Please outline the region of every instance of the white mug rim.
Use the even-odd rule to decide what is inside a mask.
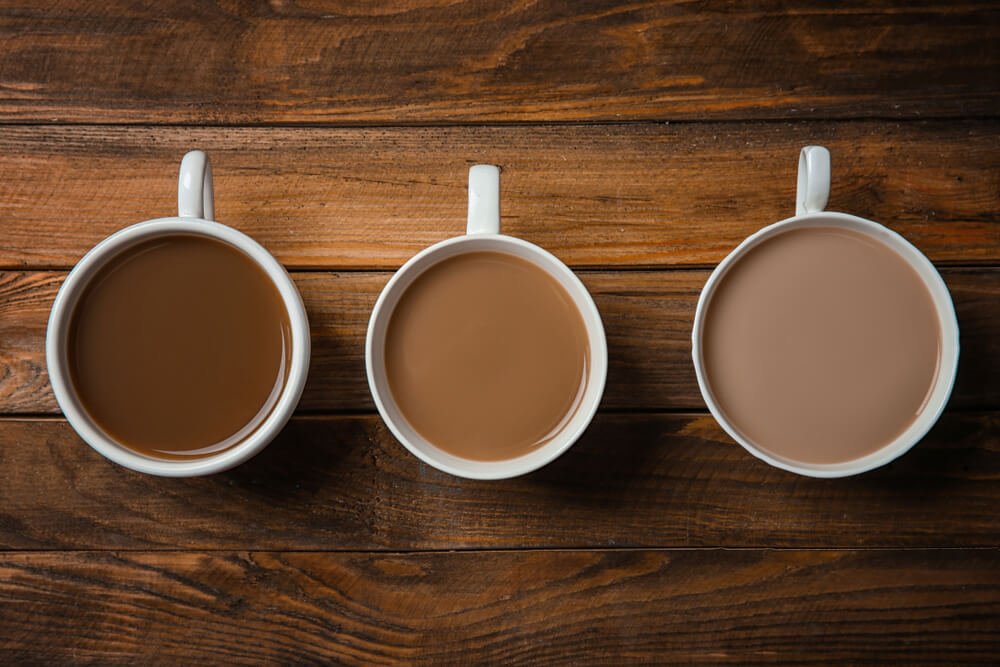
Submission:
[[[398,441],[418,459],[437,469],[455,476],[469,479],[490,480],[511,478],[530,473],[550,463],[570,448],[589,426],[600,404],[606,382],[608,355],[603,321],[590,293],[573,271],[560,260],[542,247],[516,237],[498,233],[474,233],[456,236],[426,247],[412,257],[395,272],[381,292],[370,316],[365,345],[366,375],[373,400],[381,417]],[[385,313],[390,298],[398,298],[410,283],[433,264],[417,268],[429,258],[460,245],[482,245],[483,241],[520,249],[545,260],[560,273],[555,278],[564,286],[571,285],[573,302],[581,312],[590,347],[590,366],[584,398],[574,414],[571,423],[548,442],[519,457],[494,461],[479,461],[451,455],[424,440],[424,446],[414,443],[397,423],[386,403],[393,398],[388,388],[384,397],[377,380],[374,359],[375,327],[381,317],[391,317],[391,312]],[[550,275],[552,271],[534,259],[516,254]],[[474,248],[459,250],[455,255],[478,251]],[[454,255],[448,254],[433,262],[441,261]]]
[[[821,478],[835,478],[859,474],[887,464],[908,451],[922,439],[938,420],[946,406],[952,391],[957,373],[960,346],[958,323],[950,293],[939,272],[920,250],[898,233],[879,223],[850,214],[827,211],[816,211],[794,216],[769,225],[748,236],[715,267],[701,291],[697,304],[692,332],[692,355],[699,389],[712,415],[727,434],[751,454],[775,467],[806,476]],[[931,398],[913,423],[893,440],[872,453],[844,462],[828,464],[816,464],[780,457],[763,449],[742,435],[717,403],[707,381],[701,343],[706,311],[712,296],[719,283],[733,265],[752,248],[772,237],[792,229],[810,227],[842,227],[862,232],[889,247],[913,268],[932,297],[941,327],[942,346],[940,363]],[[949,349],[944,349],[949,340]]]
[[[46,333],[46,361],[51,385],[57,401],[67,420],[88,445],[113,462],[135,471],[166,477],[193,477],[224,471],[248,460],[264,448],[286,424],[301,397],[308,372],[311,350],[308,321],[301,297],[285,268],[263,247],[247,235],[219,222],[200,218],[174,216],[149,220],[128,226],[103,239],[79,260],[62,283],[51,310]],[[99,270],[123,251],[142,241],[172,235],[194,235],[216,239],[240,250],[264,270],[281,295],[289,320],[292,338],[292,351],[288,374],[277,403],[261,424],[239,443],[216,454],[189,460],[162,459],[144,455],[117,442],[96,425],[80,404],[66,366],[66,348],[70,322],[79,296]]]

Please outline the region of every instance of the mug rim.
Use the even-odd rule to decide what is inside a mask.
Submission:
[[[947,405],[955,383],[960,353],[959,329],[952,298],[946,284],[937,269],[919,249],[897,232],[877,222],[846,213],[826,211],[816,211],[794,216],[768,225],[747,237],[716,266],[701,290],[697,304],[692,331],[692,357],[700,392],[712,415],[727,434],[751,454],[773,466],[802,475],[820,478],[838,478],[863,473],[891,462],[908,451],[919,442],[936,423]],[[937,374],[927,403],[914,421],[892,440],[873,452],[844,462],[821,464],[799,461],[770,453],[741,434],[716,401],[706,377],[701,340],[709,302],[722,279],[736,262],[751,249],[769,239],[790,229],[826,227],[832,226],[850,229],[863,233],[888,247],[911,267],[930,294],[941,329],[942,346]]]
[[[418,459],[439,470],[462,478],[488,480],[512,478],[532,472],[550,463],[570,448],[589,426],[600,405],[606,383],[608,359],[606,337],[601,316],[589,291],[572,270],[550,252],[537,245],[516,237],[498,233],[470,233],[446,239],[423,249],[408,260],[395,272],[380,293],[369,319],[365,344],[366,375],[373,400],[382,419],[399,442]],[[428,447],[417,446],[400,427],[387,405],[387,401],[395,402],[387,385],[383,396],[376,375],[377,370],[384,374],[384,358],[380,369],[375,368],[375,330],[383,317],[387,325],[395,306],[386,313],[388,300],[400,297],[413,280],[437,263],[453,256],[482,250],[473,248],[445,255],[425,266],[419,267],[431,257],[456,246],[473,243],[481,245],[483,241],[520,249],[534,256],[514,255],[530,262],[555,279],[567,290],[581,314],[590,349],[590,367],[584,396],[569,424],[548,442],[518,457],[493,461],[482,461],[456,456],[439,448],[420,436],[411,425],[406,424]],[[553,275],[549,268],[536,261],[536,256],[544,259],[561,274]],[[489,248],[492,252],[506,252],[501,249]],[[405,421],[405,417],[397,408],[400,418]]]
[[[52,388],[58,404],[69,423],[85,442],[102,455],[120,465],[139,472],[168,477],[192,477],[224,471],[248,460],[264,448],[278,433],[291,417],[304,389],[311,353],[311,345],[308,321],[301,296],[284,267],[262,246],[246,234],[217,221],[198,218],[173,216],[139,222],[116,231],[91,248],[74,266],[61,285],[51,309],[46,332],[46,363]],[[288,374],[278,400],[266,418],[242,441],[216,454],[188,460],[162,459],[142,454],[116,441],[93,421],[81,404],[68,372],[66,350],[71,319],[79,298],[97,272],[124,250],[140,242],[154,238],[181,234],[207,237],[223,242],[244,253],[266,273],[281,296],[290,324],[292,349]]]

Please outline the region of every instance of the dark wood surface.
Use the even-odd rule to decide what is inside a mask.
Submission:
[[[502,223],[504,231],[541,245],[575,268],[712,267],[752,231],[793,214],[799,148],[814,142],[832,151],[833,181],[829,207],[889,224],[941,264],[998,264],[1000,254],[1000,120],[910,121],[716,123],[385,128],[202,128],[94,126],[0,126],[0,201],[4,202],[0,268],[69,268],[96,242],[123,226],[153,217],[176,215],[176,180],[180,157],[194,145],[210,153],[215,170],[217,218],[255,237],[291,269],[395,269],[421,248],[464,231],[468,166],[481,161],[502,165]]]
[[[825,665],[838,661],[911,663],[913,656],[948,656],[951,663],[995,660],[998,625],[995,607],[1000,590],[1000,557],[995,550],[871,551],[811,550],[616,550],[562,551],[541,550],[458,553],[146,552],[64,552],[0,554],[0,594],[16,601],[5,608],[5,632],[16,637],[55,636],[62,642],[0,649],[10,662],[134,661],[188,662],[197,646],[201,660],[212,663],[393,662],[463,663],[462,656],[498,664],[537,662],[596,664],[759,661]]]
[[[0,116],[16,122],[184,123],[209,124],[340,123],[360,124],[591,121],[889,117],[912,118],[994,115],[1000,96],[994,85],[999,66],[1000,12],[994,2],[919,2],[906,6],[885,0],[716,2],[491,1],[460,3],[425,0],[363,3],[300,1],[189,3],[178,0],[144,3],[115,0],[99,3],[58,2],[44,8],[6,0],[0,45]]]
[[[1000,92],[1000,7],[996,3],[788,2],[323,2],[0,2],[0,664],[127,663],[556,663],[996,663],[1000,655]],[[829,207],[881,221],[910,239],[939,266],[957,307],[963,355],[952,402],[931,434],[895,463],[855,478],[817,481],[770,468],[732,442],[704,409],[690,362],[690,325],[698,293],[712,267],[750,232],[793,213],[798,149],[813,142],[832,149],[833,185]],[[45,372],[44,337],[49,308],[65,273],[95,242],[129,223],[174,214],[179,158],[192,147],[208,151],[215,168],[218,218],[254,236],[292,270],[313,324],[313,364],[299,413],[265,452],[234,470],[201,479],[166,479],[129,472],[88,449],[59,414]],[[580,442],[551,465],[524,477],[496,482],[463,481],[427,467],[401,448],[375,413],[364,377],[362,344],[370,307],[393,270],[420,248],[463,231],[467,167],[477,161],[501,165],[503,229],[548,248],[578,271],[600,308],[609,337],[610,368],[603,408]]]
[[[13,550],[120,549],[410,550],[659,547],[872,548],[995,547],[1000,530],[1000,413],[951,412],[906,457],[867,475],[841,480],[813,480],[768,467],[744,452],[704,413],[660,414],[600,414],[574,448],[548,466],[525,477],[493,482],[458,479],[422,464],[398,444],[377,415],[297,417],[263,453],[241,467],[209,478],[165,479],[134,473],[109,462],[82,444],[62,418],[0,419],[0,546]]]

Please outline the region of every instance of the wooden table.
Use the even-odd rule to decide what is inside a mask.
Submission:
[[[298,663],[308,661],[494,663],[996,661],[1000,655],[1000,10],[996,3],[780,2],[330,2],[0,2],[0,509],[0,662]],[[961,368],[950,408],[916,449],[889,466],[854,478],[817,481],[760,464],[726,436],[704,409],[690,360],[689,332],[697,295],[711,268],[747,234],[792,214],[798,149],[813,142],[831,148],[834,184],[829,207],[884,222],[916,244],[939,266],[955,300],[962,333]],[[298,415],[264,453],[230,472],[194,480],[139,475],[109,462],[86,446],[61,417],[48,384],[43,349],[48,310],[65,273],[97,240],[130,223],[174,213],[179,157],[192,147],[208,151],[215,165],[218,219],[254,236],[293,272],[312,321],[314,359]],[[393,270],[419,249],[463,230],[467,167],[478,162],[501,164],[504,230],[546,247],[577,270],[605,318],[611,362],[603,408],[583,439],[555,463],[523,478],[497,482],[462,481],[421,464],[395,441],[373,409],[363,371],[363,335],[373,301]]]

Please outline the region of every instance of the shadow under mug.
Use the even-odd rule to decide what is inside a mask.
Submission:
[[[79,261],[62,284],[51,310],[46,337],[46,358],[49,376],[56,399],[68,421],[85,442],[107,458],[132,470],[161,476],[182,477],[203,475],[223,471],[246,461],[266,446],[287,422],[299,401],[309,368],[310,352],[309,326],[300,294],[283,266],[264,248],[248,236],[232,228],[214,221],[214,204],[212,170],[207,157],[202,151],[191,151],[184,156],[180,169],[178,191],[178,216],[145,221],[120,230],[100,242]],[[167,460],[144,455],[115,441],[97,425],[82,406],[70,377],[67,352],[70,324],[77,302],[94,276],[107,264],[128,248],[148,240],[178,234],[202,236],[223,242],[241,251],[264,270],[278,290],[289,319],[292,339],[292,348],[289,372],[275,407],[261,424],[237,444],[216,454],[189,460]]]
[[[933,265],[918,249],[897,233],[878,223],[848,214],[824,211],[830,191],[830,156],[826,147],[806,146],[800,153],[798,176],[796,215],[763,228],[747,238],[722,261],[711,274],[699,297],[692,334],[692,353],[699,389],[710,411],[725,431],[751,454],[776,467],[807,476],[827,478],[858,474],[886,464],[903,454],[923,438],[938,419],[949,399],[955,380],[959,355],[959,330],[952,299],[945,283]],[[829,464],[817,464],[797,461],[774,455],[743,436],[721,409],[708,384],[704,364],[702,339],[713,293],[726,273],[751,249],[771,238],[790,230],[817,227],[837,227],[862,233],[889,247],[912,267],[928,290],[933,302],[940,330],[941,342],[938,372],[929,396],[917,418],[893,440],[874,452],[851,461]]]
[[[587,289],[572,271],[552,254],[534,244],[500,233],[499,198],[499,169],[490,165],[477,165],[470,168],[467,234],[440,242],[425,249],[406,262],[391,278],[381,293],[373,309],[367,332],[365,354],[368,383],[377,409],[393,434],[410,452],[429,465],[456,476],[477,479],[501,479],[525,474],[546,465],[567,450],[582,434],[594,416],[603,394],[607,371],[607,346],[601,317]],[[572,417],[555,437],[527,454],[511,459],[496,461],[478,461],[455,456],[438,448],[423,437],[408,423],[393,398],[386,375],[384,348],[387,329],[393,310],[406,290],[421,273],[441,261],[461,254],[482,251],[499,252],[519,257],[542,269],[565,289],[578,309],[585,325],[590,354],[589,371],[582,400]]]

